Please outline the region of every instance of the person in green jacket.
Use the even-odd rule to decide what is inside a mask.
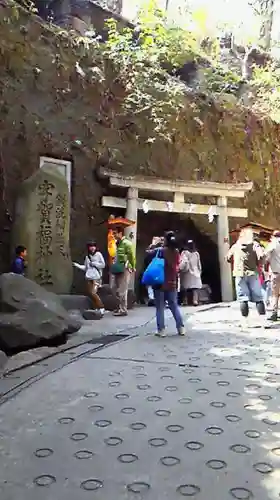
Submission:
[[[128,289],[131,276],[136,270],[136,260],[134,247],[132,241],[124,236],[124,227],[117,227],[114,231],[114,236],[116,240],[117,246],[116,258],[111,268],[111,272],[115,277],[116,292],[120,302],[119,309],[113,314],[116,316],[127,316],[127,301]]]

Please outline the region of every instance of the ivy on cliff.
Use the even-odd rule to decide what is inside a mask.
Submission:
[[[140,12],[138,25],[135,29],[125,28],[120,32],[114,19],[107,20],[108,38],[105,45],[104,54],[113,64],[119,79],[125,89],[125,94],[123,102],[123,108],[124,112],[141,118],[146,117],[154,124],[154,132],[167,138],[171,137],[172,129],[169,122],[177,119],[184,107],[184,95],[186,88],[182,82],[168,73],[163,68],[177,67],[194,53],[195,45],[195,40],[191,34],[182,30],[167,27],[164,13],[151,3],[146,9]]]

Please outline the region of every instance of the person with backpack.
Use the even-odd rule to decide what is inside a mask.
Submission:
[[[149,274],[149,266],[151,269],[156,258],[163,260],[162,267],[163,268],[162,279],[160,279],[159,284],[156,284],[156,268],[154,272],[154,283],[150,282],[154,289],[154,292],[156,311],[157,331],[156,336],[165,337],[165,319],[164,315],[165,307],[165,299],[167,302],[176,324],[177,331],[179,335],[185,335],[185,331],[183,319],[178,304],[177,293],[177,289],[179,270],[180,256],[176,241],[175,235],[173,231],[170,231],[165,234],[164,244],[163,248],[147,250],[147,254],[153,259],[146,271],[147,278]],[[145,283],[145,272],[143,277],[144,285]],[[150,272],[151,277],[153,273]]]
[[[259,264],[264,256],[264,252],[260,245],[257,241],[254,241],[253,232],[250,228],[244,228],[240,233],[239,237],[236,243],[232,245],[228,253],[227,258],[229,263],[233,257],[233,275],[235,279],[235,286],[237,299],[240,303],[241,314],[245,324],[246,324],[249,313],[249,301],[255,302],[257,310],[260,316],[264,316],[266,312],[261,285],[259,279],[259,272],[258,274]]]
[[[132,240],[128,238],[124,235],[124,228],[120,226],[115,228],[114,233],[114,238],[115,238],[117,247],[115,260],[111,266],[110,272],[114,275],[115,281],[116,293],[119,299],[119,306],[118,310],[114,312],[114,316],[127,316],[127,299],[129,283],[132,275],[136,269],[136,261],[135,252]]]

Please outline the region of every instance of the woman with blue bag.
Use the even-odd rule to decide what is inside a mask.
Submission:
[[[181,313],[178,306],[177,293],[177,285],[179,270],[180,257],[175,238],[174,232],[171,231],[166,233],[164,247],[161,249],[148,250],[147,252],[153,259],[145,271],[142,278],[142,283],[147,286],[152,286],[154,290],[157,326],[157,336],[161,337],[165,336],[165,320],[164,316],[165,304],[165,300],[167,300],[169,308],[175,320],[177,331],[179,335],[185,335],[184,325]]]

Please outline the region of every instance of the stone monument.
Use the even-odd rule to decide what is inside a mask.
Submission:
[[[26,245],[28,253],[28,264],[26,276],[47,289],[56,293],[69,293],[72,284],[73,272],[69,246],[70,210],[70,200],[68,184],[64,176],[55,167],[43,166],[22,184],[16,205],[15,216],[15,221],[13,229],[13,246]]]

